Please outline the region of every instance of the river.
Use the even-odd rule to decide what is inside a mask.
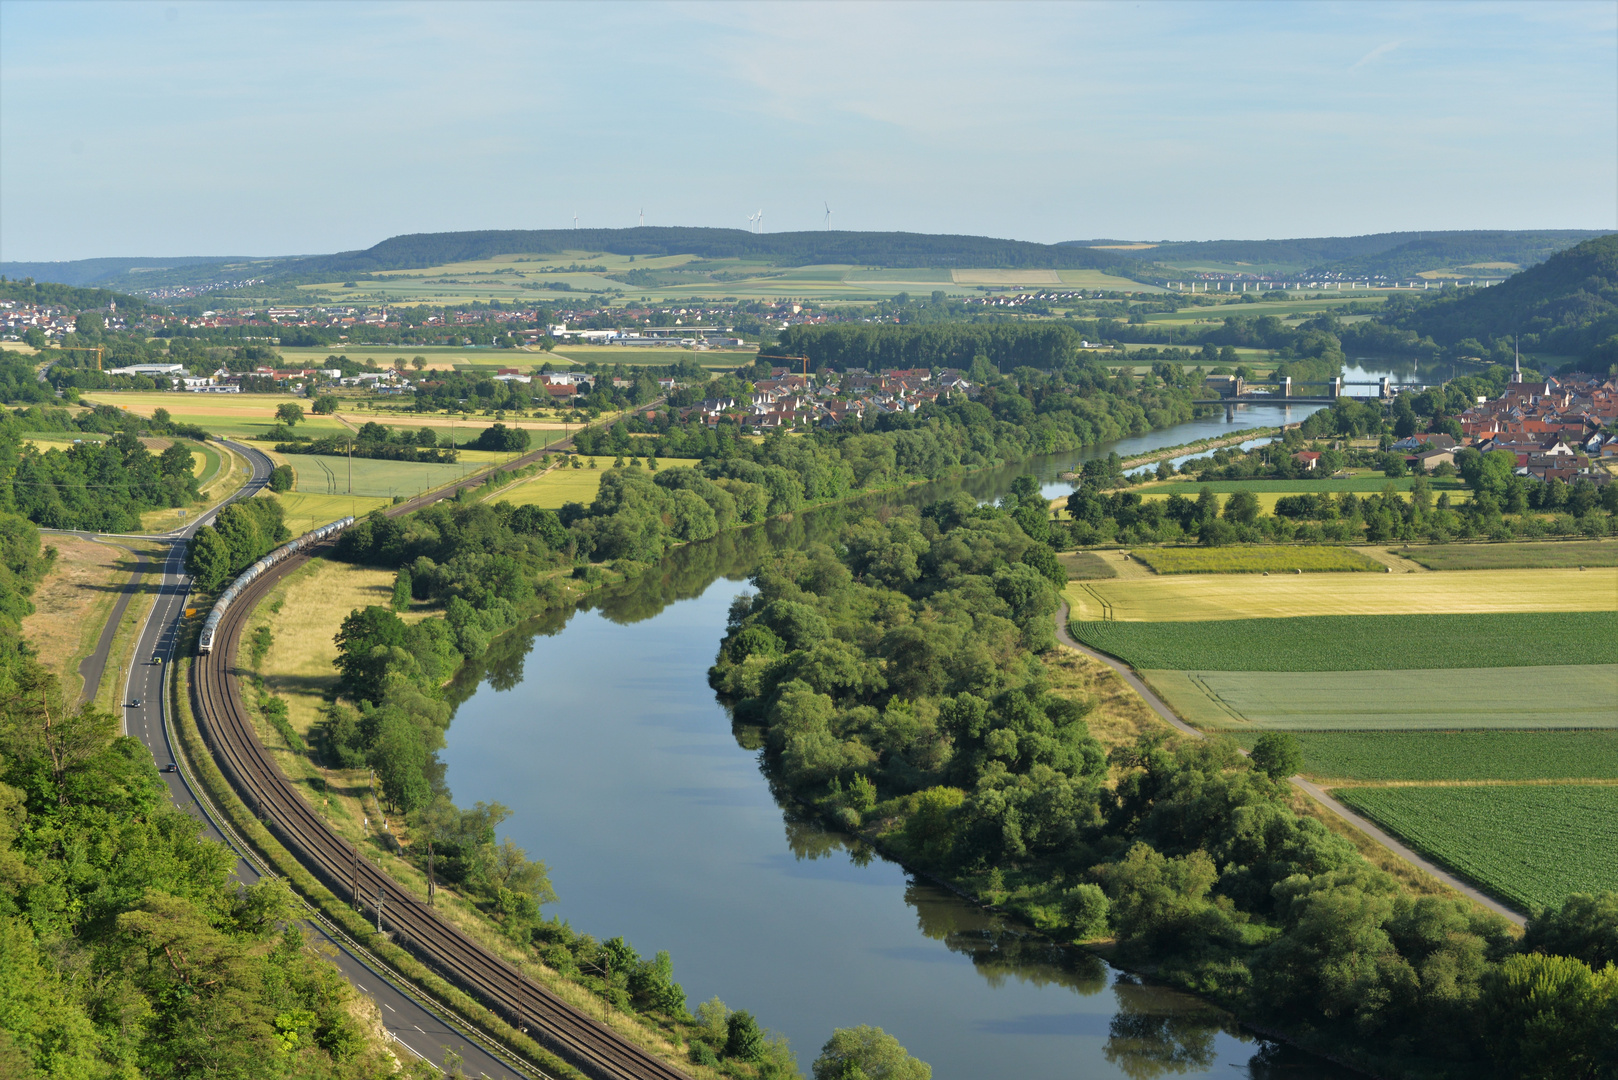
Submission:
[[[733,598],[746,588],[745,576],[772,548],[834,533],[849,509],[829,507],[679,549],[644,578],[578,612],[558,613],[495,644],[480,671],[471,671],[441,758],[459,802],[499,800],[515,812],[500,831],[546,862],[560,901],[546,909],[598,938],[622,934],[645,955],[666,948],[692,1005],[716,995],[789,1038],[804,1072],[834,1028],[872,1023],[895,1035],[942,1080],[1002,1077],[1347,1077],[1330,1064],[1239,1032],[1227,1016],[1191,996],[1144,983],[1078,950],[1059,950],[1015,922],[983,910],[814,825],[800,822],[773,797],[750,735],[734,728],[706,682]],[[1085,459],[1115,450],[1124,457],[1275,420],[1276,408],[1257,407],[1227,425],[1222,416],[1016,467],[973,475],[955,484],[980,498],[995,498],[1019,474],[1034,472],[1053,496],[1071,489],[1055,478]],[[938,490],[916,489],[891,497],[905,502],[938,497]],[[1292,420],[1312,410],[1292,406]]]

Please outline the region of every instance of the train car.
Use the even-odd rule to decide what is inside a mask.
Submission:
[[[198,639],[198,653],[203,656],[211,652],[217,628],[225,613],[244,587],[250,584],[265,571],[294,554],[311,547],[335,535],[354,523],[355,519],[351,515],[306,533],[264,556],[245,570],[221,592],[207,618]]]

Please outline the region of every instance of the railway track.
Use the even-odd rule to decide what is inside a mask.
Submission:
[[[361,855],[356,847],[335,834],[288,780],[260,742],[244,704],[240,681],[232,665],[246,620],[260,599],[282,578],[306,563],[310,555],[301,553],[273,566],[248,586],[219,622],[212,652],[197,657],[192,687],[198,724],[215,759],[252,812],[271,829],[300,862],[338,896],[352,896],[363,909],[379,916],[401,945],[562,1058],[596,1080],[689,1080],[684,1074],[558,998],[471,939]],[[421,497],[388,509],[389,516],[404,514],[478,484],[473,482]],[[513,461],[506,470],[530,463],[542,450]]]

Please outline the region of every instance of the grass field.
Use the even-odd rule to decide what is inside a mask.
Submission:
[[[1370,673],[1305,671],[1241,672],[1143,669],[1141,674],[1184,719],[1198,726],[1212,728],[1253,727],[1299,731],[1492,728],[1618,728],[1618,665],[1413,669]]]
[[[94,391],[84,395],[85,402],[104,403],[126,408],[141,416],[150,417],[156,408],[165,408],[175,421],[197,425],[212,433],[236,437],[254,437],[263,434],[276,425],[275,412],[278,405],[287,402],[297,403],[305,410],[306,418],[296,426],[297,433],[313,436],[342,434],[351,430],[333,417],[308,414],[309,399],[284,394],[212,394]]]
[[[319,455],[277,455],[293,467],[296,477],[294,492],[333,495],[351,494],[379,498],[390,498],[396,495],[414,497],[422,492],[478,472],[479,463],[464,461],[452,464],[401,462]]]
[[[596,469],[563,467],[557,467],[517,484],[489,497],[492,502],[506,501],[518,506],[531,505],[546,509],[559,509],[565,502],[578,502],[587,506],[594,501],[600,486],[601,480],[613,458],[597,458],[600,467]],[[698,464],[696,459],[658,459],[661,469]]]
[[[1618,887],[1618,785],[1492,785],[1339,789],[1338,797],[1410,842],[1415,847],[1520,906],[1555,904],[1572,892],[1597,892]]]
[[[121,547],[68,535],[45,537],[45,543],[56,548],[58,554],[49,571],[30,596],[35,610],[21,620],[22,631],[37,650],[39,661],[60,678],[64,699],[76,706],[84,684],[77,665],[95,649],[103,627],[135,565],[135,559]]]
[[[1096,553],[1085,551],[1074,551],[1057,554],[1058,562],[1067,570],[1070,580],[1092,580],[1117,577],[1117,570]]]
[[[1460,570],[1601,567],[1618,567],[1618,543],[1595,541],[1558,541],[1554,542],[1445,545],[1393,549],[1394,553],[1433,570]],[[1614,593],[1614,604],[1618,607],[1618,593]]]
[[[1368,671],[1430,668],[1450,663],[1471,668],[1596,664],[1618,664],[1618,611],[1559,612],[1306,617],[1193,622],[1072,622],[1069,627],[1075,638],[1125,660],[1138,669],[1193,669],[1205,671]],[[1438,647],[1414,648],[1413,643],[1438,643]]]
[[[333,640],[342,621],[352,610],[370,605],[387,606],[391,600],[394,572],[315,558],[275,587],[254,612],[242,641],[247,642],[258,625],[270,625],[274,640],[259,670],[269,691],[286,699],[291,724],[305,739],[320,716],[325,697],[338,678],[332,663],[337,651]],[[428,614],[424,604],[421,610],[402,616],[411,622]],[[279,600],[279,610],[271,611]]]
[[[1360,553],[1343,547],[1304,547],[1243,545],[1217,548],[1201,547],[1144,548],[1131,550],[1131,556],[1159,574],[1251,574],[1255,573],[1384,571],[1384,566]]]
[[[1479,730],[1459,731],[1298,732],[1295,736],[1303,755],[1303,773],[1323,780],[1431,782],[1443,781],[1618,779],[1618,730]],[[1249,745],[1256,736],[1244,739]]]
[[[1098,620],[1104,615],[1100,600],[1110,602],[1115,618],[1130,621],[1193,621],[1327,615],[1417,614],[1612,610],[1618,574],[1610,570],[1591,572],[1552,569],[1403,574],[1197,575],[1124,579],[1069,585],[1065,592],[1079,620]]]
[[[347,516],[362,517],[372,510],[392,505],[391,499],[358,496],[311,494],[288,492],[274,496],[284,507],[286,526],[295,537],[314,528]]]

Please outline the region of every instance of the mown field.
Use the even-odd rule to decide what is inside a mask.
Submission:
[[[1342,547],[1308,546],[1299,547],[1281,546],[1242,545],[1223,547],[1151,547],[1131,550],[1131,556],[1159,574],[1240,574],[1294,572],[1324,572],[1385,571],[1384,565],[1358,552]]]
[[[1442,731],[1306,731],[1295,734],[1303,757],[1302,773],[1325,782],[1352,781],[1426,782],[1601,779],[1618,781],[1618,730],[1446,730]],[[1250,749],[1257,733],[1237,736]]]
[[[1192,575],[1132,578],[1068,585],[1066,593],[1077,619],[1092,620],[1102,617],[1101,599],[1110,602],[1116,619],[1135,621],[1191,621],[1324,615],[1416,614],[1611,610],[1618,585],[1618,573],[1552,569],[1546,570],[1455,571],[1446,573],[1374,574]]]
[[[1531,728],[1618,728],[1618,665],[1416,669],[1369,672],[1276,671],[1252,672],[1141,669],[1141,674],[1186,721],[1210,729],[1250,727],[1300,731]]]
[[[1058,554],[1058,561],[1066,570],[1070,580],[1091,580],[1117,577],[1117,569],[1096,553],[1087,551],[1073,551]]]
[[[309,414],[309,399],[287,394],[215,394],[93,391],[82,396],[86,402],[111,404],[128,409],[141,416],[150,417],[156,408],[165,408],[175,421],[199,425],[211,433],[243,438],[261,436],[277,423],[275,413],[278,406],[286,402],[296,403],[305,410],[306,418],[296,426],[297,433],[313,436],[340,434],[352,430],[334,418]]]
[[[1618,887],[1618,785],[1517,785],[1338,788],[1340,799],[1404,838],[1413,846],[1527,911],[1530,906],[1559,903],[1568,892],[1595,892]]]
[[[587,506],[594,501],[599,490],[601,479],[611,462],[610,458],[598,459],[600,467],[594,470],[584,466],[577,469],[565,466],[554,468],[488,497],[491,502],[507,501],[517,506],[532,505],[545,509],[559,509],[565,502],[578,502]],[[697,463],[696,459],[659,459],[660,468],[690,466]]]
[[[1569,541],[1560,542],[1503,543],[1438,545],[1391,549],[1393,553],[1412,560],[1429,569],[1443,571],[1460,570],[1602,567],[1618,567],[1618,543],[1599,541]],[[1618,594],[1613,601],[1618,605]]]
[[[286,492],[275,495],[284,507],[286,526],[295,537],[312,529],[347,516],[362,517],[372,510],[393,505],[390,498]]]
[[[1403,670],[1463,664],[1470,668],[1554,665],[1618,664],[1618,610],[1595,611],[1304,617],[1187,622],[1071,622],[1070,630],[1076,639],[1125,660],[1138,669],[1189,669],[1209,671],[1358,671]]]

